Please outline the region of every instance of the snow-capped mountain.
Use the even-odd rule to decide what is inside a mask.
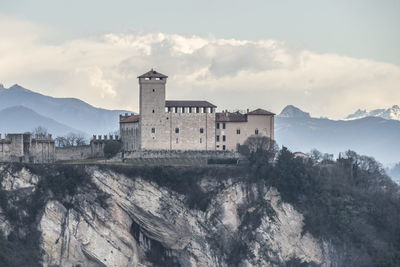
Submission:
[[[368,117],[380,117],[386,119],[396,120],[400,120],[400,107],[397,105],[393,105],[393,106],[387,109],[377,109],[369,111],[365,110],[358,109],[355,113],[351,114],[346,117],[346,120],[350,120],[363,118]]]

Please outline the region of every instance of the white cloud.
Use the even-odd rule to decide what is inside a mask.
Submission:
[[[53,44],[46,42],[51,34],[50,29],[27,22],[0,16],[0,81],[8,86],[18,83],[30,89],[55,96],[63,96],[76,97],[95,105],[107,108],[138,110],[138,86],[136,77],[153,67],[169,76],[167,91],[167,96],[171,99],[183,98],[188,99],[206,99],[225,109],[263,107],[278,113],[286,104],[294,104],[316,116],[328,116],[334,118],[341,118],[359,108],[375,109],[385,107],[400,103],[400,67],[392,64],[365,59],[358,59],[332,54],[320,54],[310,51],[293,49],[284,42],[273,40],[252,41],[171,34],[138,32],[119,34],[111,33],[99,36],[73,40],[60,44]]]

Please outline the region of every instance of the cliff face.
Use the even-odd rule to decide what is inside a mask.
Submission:
[[[278,190],[242,178],[237,175],[230,177],[213,177],[207,173],[197,174],[195,186],[188,186],[185,190],[172,190],[165,182],[159,183],[138,172],[130,175],[101,167],[82,167],[87,179],[65,194],[52,192],[44,186],[52,179],[24,167],[15,168],[10,165],[0,165],[1,190],[7,197],[6,203],[2,203],[0,214],[0,229],[8,240],[15,235],[22,240],[33,231],[37,231],[40,256],[38,260],[44,266],[223,266],[298,266],[302,263],[321,266],[339,266],[335,259],[335,251],[329,243],[315,238],[310,234],[303,231],[303,216],[289,204],[282,202]],[[200,205],[194,195],[199,193],[202,202],[206,197],[206,205]],[[36,213],[32,214],[32,204],[38,200]],[[17,216],[10,216],[12,210],[16,211]],[[56,168],[55,175],[63,173]],[[24,199],[31,204],[22,205]],[[27,223],[14,223],[20,220]],[[161,180],[168,177],[156,177]]]

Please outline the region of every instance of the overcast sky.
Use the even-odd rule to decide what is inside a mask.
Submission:
[[[341,0],[331,1],[323,0],[281,1],[252,0],[244,1],[226,0],[178,1],[104,1],[18,0],[8,1],[0,0],[0,82],[8,87],[16,83],[35,91],[57,97],[77,97],[93,105],[106,108],[138,110],[138,86],[136,77],[152,67],[169,76],[166,95],[170,99],[204,99],[214,103],[221,109],[240,109],[261,107],[277,113],[286,105],[293,104],[317,117],[322,116],[339,119],[359,108],[373,109],[387,107],[400,103],[400,1]]]

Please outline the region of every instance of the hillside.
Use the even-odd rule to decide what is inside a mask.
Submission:
[[[119,115],[128,111],[120,110],[108,110],[94,107],[76,98],[55,98],[37,93],[24,88],[18,85],[15,85],[7,89],[0,90],[0,110],[14,106],[24,106],[43,116],[50,118],[60,123],[67,125],[70,127],[89,134],[107,134],[119,129]],[[13,125],[5,125],[8,127],[13,127]],[[48,127],[46,124],[42,126]]]
[[[337,153],[350,149],[374,157],[381,162],[386,164],[400,162],[400,157],[399,150],[400,152],[400,121],[392,120],[388,120],[378,117],[369,117],[346,121],[338,121],[320,118],[313,118],[309,116],[304,116],[304,112],[300,110],[289,117],[284,109],[282,112],[284,116],[278,115],[275,121],[275,134],[278,144],[287,146],[294,151],[299,151],[308,152],[314,149],[329,153]]]
[[[67,134],[71,132],[85,134],[76,129],[74,129],[66,125],[60,123],[50,118],[41,115],[30,109],[23,106],[15,106],[1,110],[0,111],[0,133],[16,133],[31,132],[38,126],[45,126],[49,133],[53,134],[53,136],[62,136]]]
[[[317,158],[309,161],[294,158],[292,153],[282,148],[275,165],[269,164],[260,153],[246,167],[157,167],[60,165],[0,165],[0,266],[115,266],[290,266],[399,266],[400,262],[400,209],[399,188],[384,175],[378,164],[371,159],[349,152],[336,161],[324,162]]]

